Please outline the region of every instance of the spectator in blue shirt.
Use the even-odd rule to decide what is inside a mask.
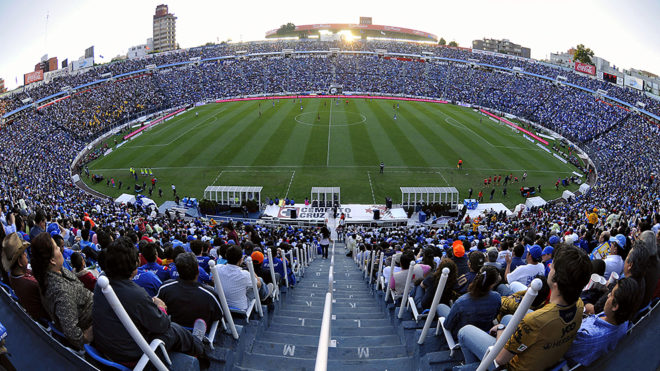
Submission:
[[[439,304],[436,310],[439,317],[445,317],[444,327],[451,332],[453,337],[457,340],[458,332],[463,326],[471,324],[487,332],[492,327],[493,321],[496,317],[499,311],[501,304],[501,295],[492,290],[500,283],[500,275],[497,269],[492,266],[483,266],[472,282],[469,286],[467,293],[458,298],[451,308],[444,304]]]
[[[198,267],[199,273],[198,282],[205,284],[211,284],[211,279],[209,274],[200,267]],[[179,279],[179,274],[176,267],[175,263],[169,263],[168,270],[170,274],[170,279]],[[173,254],[173,260],[175,260],[178,255],[186,252],[182,246],[179,246],[174,249]]]
[[[591,315],[583,319],[575,339],[564,357],[572,363],[579,363],[587,367],[603,355],[613,350],[618,342],[626,333],[628,329],[628,322],[635,314],[640,303],[641,295],[640,286],[634,278],[622,278],[609,295],[605,304],[603,313],[596,315]]]
[[[137,270],[137,274],[131,280],[138,285],[146,290],[150,297],[155,297],[157,294],[159,289],[163,282],[158,278],[156,274],[150,271],[143,271]]]
[[[147,262],[147,263],[143,265],[138,268],[139,271],[147,271],[152,272],[163,282],[170,278],[170,274],[166,268],[156,262],[157,256],[157,249],[155,243],[148,243],[142,250],[142,255]]]
[[[513,256],[511,260],[510,272],[513,272],[518,266],[525,265],[526,263],[524,259],[523,261],[523,256],[525,253],[525,249],[523,245],[521,244],[516,244],[514,247],[513,252]]]
[[[190,247],[192,251],[195,255],[198,262],[199,267],[203,269],[206,273],[210,272],[209,262],[210,258],[209,256],[202,256],[205,249],[205,242],[198,240],[194,240],[190,242]]]

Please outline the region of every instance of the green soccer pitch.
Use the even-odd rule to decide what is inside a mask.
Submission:
[[[547,200],[560,197],[564,187],[556,191],[554,185],[558,177],[570,176],[575,167],[560,161],[505,125],[494,122],[471,109],[447,104],[405,101],[352,99],[338,101],[329,98],[300,100],[284,99],[275,102],[269,100],[216,103],[198,107],[147,130],[141,135],[88,165],[90,173],[123,181],[123,191],[103,183],[94,184],[83,175],[88,185],[96,190],[113,197],[132,192],[135,182],[128,168],[151,168],[158,181],[152,197],[157,203],[173,199],[171,184],[175,184],[179,197],[191,196],[202,200],[205,187],[212,185],[237,186],[263,186],[262,199],[288,196],[300,204],[315,186],[340,186],[342,203],[384,204],[387,195],[397,204],[401,199],[399,187],[432,186],[453,186],[459,190],[461,199],[466,198],[470,187],[474,188],[473,199],[483,189],[485,202],[489,202],[491,187],[483,187],[483,179],[489,176],[512,174],[520,179],[525,171],[529,174],[526,181],[507,185],[507,198],[502,195],[503,185],[496,185],[493,202],[502,202],[510,208],[524,201],[519,192],[520,186],[542,186],[541,196]],[[139,176],[138,182],[150,184],[149,178]],[[385,165],[384,174],[378,173],[381,160]],[[457,169],[458,160],[463,159],[463,170]],[[163,189],[163,198],[158,197],[158,187]]]

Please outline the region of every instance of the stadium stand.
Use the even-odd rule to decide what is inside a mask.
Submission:
[[[660,230],[660,183],[656,177],[660,164],[660,103],[639,93],[538,62],[473,53],[464,50],[400,42],[367,42],[275,41],[201,47],[95,67],[87,71],[17,91],[2,100],[5,122],[0,139],[0,192],[3,228],[0,234],[5,243],[14,232],[27,243],[44,231],[59,241],[63,269],[67,269],[72,251],[84,252],[90,270],[97,276],[113,241],[124,235],[132,240],[136,259],[146,243],[155,243],[160,263],[173,263],[173,253],[189,252],[191,239],[204,242],[204,251],[218,266],[226,264],[228,245],[238,245],[247,257],[259,250],[262,260],[269,249],[282,249],[255,274],[266,283],[273,283],[272,294],[251,313],[237,314],[223,307],[223,320],[199,362],[203,369],[246,369],[311,368],[317,358],[322,312],[321,298],[327,291],[325,276],[334,272],[332,338],[337,346],[329,350],[325,367],[359,369],[469,369],[477,366],[464,364],[463,347],[450,349],[445,338],[429,331],[423,344],[417,344],[427,317],[433,329],[438,323],[432,301],[450,306],[459,300],[460,284],[467,285],[478,275],[470,274],[467,255],[496,253],[502,276],[506,280],[507,255],[519,245],[526,255],[533,245],[580,249],[590,256],[594,274],[604,275],[607,267],[615,267],[619,276],[632,277],[639,285],[640,305],[618,325],[629,332],[617,344],[602,345],[602,356],[584,369],[656,369],[660,364],[659,355],[647,350],[658,341],[658,265],[657,242]],[[490,214],[475,226],[472,220],[456,220],[443,227],[377,228],[357,225],[347,229],[346,256],[338,243],[329,262],[316,256],[322,236],[317,228],[260,224],[238,226],[239,235],[221,225],[209,225],[198,218],[172,219],[88,194],[73,183],[70,175],[101,153],[92,150],[73,164],[77,156],[95,138],[140,116],[227,97],[268,94],[326,92],[332,83],[343,84],[344,91],[439,98],[513,114],[559,133],[585,150],[595,164],[599,177],[590,191],[569,201],[551,203],[522,215]],[[65,336],[56,335],[60,313],[51,329],[24,311],[44,280],[27,270],[32,249],[3,243],[2,323],[8,328],[5,344],[17,369],[37,369],[45,362],[54,369],[89,369],[105,367],[87,352],[71,347]],[[614,283],[589,286],[579,294],[588,314],[611,311]],[[433,274],[440,267],[451,267],[442,299],[432,300]],[[503,297],[497,322],[515,312],[523,294]],[[399,255],[405,252],[415,258],[409,275],[397,275]],[[140,270],[129,287],[161,285],[156,275],[148,284],[141,280],[150,275]],[[434,58],[429,64],[416,61],[422,52],[433,52]],[[389,283],[393,281],[402,299],[391,300]],[[287,47],[301,54],[285,59],[280,52]],[[546,298],[542,296],[530,309],[543,310]],[[260,236],[247,238],[241,231],[250,227]],[[217,297],[222,302],[228,289],[220,290],[215,282]],[[328,50],[337,47],[344,52],[331,59]],[[631,110],[638,100],[646,104],[646,110]],[[377,57],[375,49],[388,49],[388,57]],[[592,93],[605,88],[609,95],[597,98]],[[21,100],[29,96],[36,104],[25,106]],[[239,291],[246,294],[255,283],[251,282]],[[233,57],[238,50],[246,50],[246,57]],[[569,83],[555,83],[559,74]],[[307,253],[292,253],[303,245]],[[418,290],[426,300],[415,301]],[[513,73],[512,67],[519,67],[524,73]],[[122,367],[133,368],[135,364],[123,362]],[[553,364],[561,364],[561,354]]]

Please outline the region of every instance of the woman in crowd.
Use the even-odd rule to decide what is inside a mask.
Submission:
[[[43,304],[58,328],[62,331],[71,345],[78,349],[82,349],[84,343],[89,343],[93,340],[92,323],[92,314],[93,294],[80,281],[77,276],[68,270],[62,268],[64,260],[60,249],[48,233],[42,232],[33,239],[31,244],[32,254],[31,262],[34,275],[38,282],[40,287]]]
[[[439,304],[436,311],[439,317],[446,317],[444,327],[451,332],[456,340],[458,332],[463,326],[470,324],[475,326],[485,331],[490,330],[501,306],[501,295],[492,290],[500,283],[500,275],[496,268],[492,266],[483,266],[468,288],[468,292],[457,299],[451,308],[445,304]]]

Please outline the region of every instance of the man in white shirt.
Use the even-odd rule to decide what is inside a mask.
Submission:
[[[540,263],[542,259],[542,248],[538,245],[532,245],[529,250],[526,259],[527,264],[519,266],[512,272],[510,272],[511,262],[511,257],[506,257],[506,264],[505,276],[509,285],[502,284],[498,286],[497,291],[503,296],[508,296],[522,289],[526,288],[537,275],[545,275],[545,269],[544,265]]]
[[[247,290],[252,287],[252,284],[249,272],[239,267],[243,262],[243,254],[241,248],[234,245],[227,250],[226,255],[227,264],[219,267],[218,273],[227,302],[229,307],[238,309],[244,311],[248,310],[248,303]],[[257,278],[257,285],[260,290],[262,284],[261,280]]]

